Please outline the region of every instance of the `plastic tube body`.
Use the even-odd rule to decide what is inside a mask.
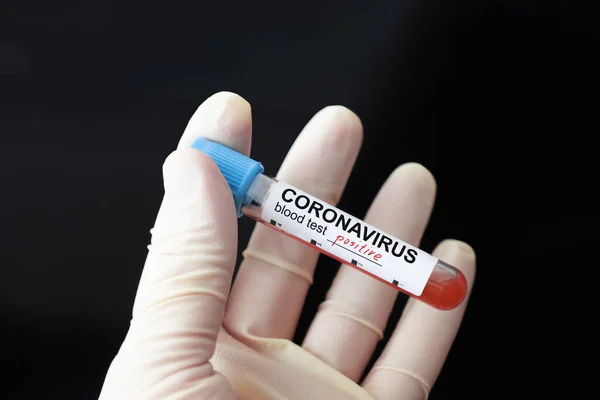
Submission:
[[[467,293],[467,283],[465,277],[459,270],[411,245],[391,236],[340,210],[319,200],[300,190],[263,174],[258,174],[250,184],[242,201],[241,210],[243,214],[305,244],[402,292],[440,310],[450,310],[461,304]]]

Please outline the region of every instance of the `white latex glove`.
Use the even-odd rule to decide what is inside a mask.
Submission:
[[[461,322],[467,300],[454,311],[439,311],[411,298],[384,351],[363,382],[359,380],[382,334],[398,292],[350,267],[342,266],[302,345],[291,342],[318,257],[318,252],[259,224],[252,235],[246,255],[230,294],[230,285],[237,252],[237,223],[231,191],[212,159],[188,146],[201,135],[249,155],[252,123],[250,105],[236,94],[218,93],[204,102],[193,116],[177,148],[164,163],[165,196],[154,227],[151,245],[136,297],[129,332],[110,367],[100,396],[101,400],[128,399],[326,399],[425,399],[440,371]],[[344,107],[328,107],[318,113],[298,136],[277,177],[334,205],[339,200],[362,143],[361,120]],[[365,221],[417,246],[427,224],[434,201],[436,186],[432,175],[421,165],[405,164],[392,173],[374,200]],[[471,286],[475,271],[475,252],[462,242],[447,239],[433,253],[462,270]]]

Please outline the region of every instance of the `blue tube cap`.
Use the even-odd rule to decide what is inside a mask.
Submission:
[[[211,157],[215,162],[228,183],[232,191],[236,210],[238,218],[242,216],[242,211],[243,201],[249,186],[258,174],[263,173],[264,169],[261,163],[254,160],[230,148],[218,143],[209,140],[205,138],[200,137],[193,142],[191,147],[201,151]]]

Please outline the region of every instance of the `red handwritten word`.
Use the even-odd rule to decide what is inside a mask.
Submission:
[[[373,250],[373,248],[366,244],[362,244],[361,242],[357,242],[350,239],[341,235],[337,235],[335,241],[333,241],[332,246],[336,244],[342,244],[346,245],[345,247],[351,248],[355,250],[360,254],[366,256],[372,256],[374,260],[379,260],[382,256],[382,254],[377,252]]]

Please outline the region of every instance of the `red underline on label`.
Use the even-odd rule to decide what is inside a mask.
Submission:
[[[374,261],[369,259],[362,255],[353,251],[338,244],[328,239],[326,240],[334,245],[341,247],[341,248],[350,252],[368,261],[381,267],[382,265]]]

